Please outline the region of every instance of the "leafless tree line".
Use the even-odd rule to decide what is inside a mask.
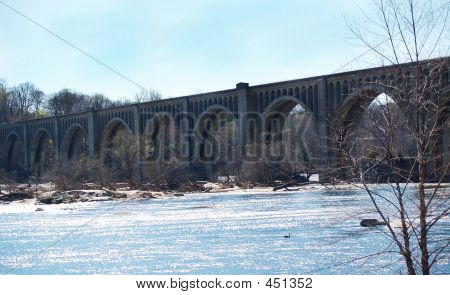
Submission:
[[[61,115],[86,111],[92,108],[97,109],[101,109],[129,104],[162,99],[161,94],[154,90],[142,89],[137,93],[133,99],[129,99],[113,100],[100,93],[96,93],[92,95],[83,94],[77,91],[65,88],[53,94],[47,95],[32,83],[28,82],[17,85],[9,88],[5,81],[0,79],[0,123],[5,122],[14,122],[31,119],[35,119],[50,116]]]

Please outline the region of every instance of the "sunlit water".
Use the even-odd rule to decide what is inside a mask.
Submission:
[[[106,202],[40,206],[46,211],[35,212],[36,206],[0,205],[0,274],[25,274],[367,274],[396,274],[405,272],[400,255],[387,253],[364,258],[365,256],[384,251],[391,241],[379,229],[359,227],[360,218],[377,217],[368,211],[371,207],[367,195],[361,192],[350,191],[330,192],[306,192],[271,194],[249,194],[233,195],[197,194],[176,198],[118,202]],[[436,267],[434,273],[449,273],[450,268],[448,259],[442,259]],[[438,235],[448,238],[449,224],[448,219],[440,225]],[[291,237],[283,238],[289,232]]]

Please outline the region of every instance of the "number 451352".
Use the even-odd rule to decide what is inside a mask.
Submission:
[[[310,278],[282,278],[284,279],[278,278],[270,278],[266,283],[266,287],[273,288],[304,288],[312,288],[312,279]]]

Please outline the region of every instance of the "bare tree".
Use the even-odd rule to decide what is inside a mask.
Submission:
[[[443,182],[449,173],[449,162],[442,163],[442,150],[440,146],[448,117],[449,97],[442,92],[448,85],[447,58],[429,59],[443,54],[439,50],[449,50],[444,36],[448,31],[449,2],[402,0],[398,1],[386,0],[378,0],[374,2],[377,13],[374,17],[366,15],[370,28],[364,28],[350,24],[350,30],[357,39],[374,53],[383,65],[391,65],[395,74],[385,79],[368,82],[373,88],[384,89],[392,101],[377,103],[373,93],[361,94],[359,109],[352,114],[362,114],[352,124],[344,118],[340,118],[342,124],[337,124],[334,138],[339,167],[347,179],[356,185],[365,189],[378,216],[387,227],[386,232],[403,258],[408,274],[430,274],[433,267],[442,257],[450,242],[448,235],[443,237],[436,233],[436,229],[449,210],[448,189]],[[368,104],[373,99],[377,105]],[[406,147],[401,148],[403,142]]]
[[[297,159],[289,154],[292,150],[294,145],[291,145],[292,141],[286,139],[285,143],[276,138],[280,135],[275,132],[262,132],[257,140],[245,146],[245,156],[243,157],[241,169],[241,180],[266,185],[274,185],[276,181],[285,181],[290,183],[296,178],[295,167],[299,163]],[[283,135],[287,135],[287,133],[283,131]]]
[[[85,188],[88,181],[93,179],[92,172],[93,168],[90,161],[87,159],[78,159],[74,160],[61,162],[56,163],[50,170],[45,173],[44,179],[48,179],[49,181],[53,182],[58,189],[66,191],[67,190],[81,189]]]
[[[85,95],[68,89],[64,89],[54,94],[48,99],[47,104],[47,109],[51,115],[61,115],[79,112],[85,111],[89,108],[89,104],[88,97]]]
[[[228,181],[231,181],[231,176],[233,176],[237,179],[239,179],[241,159],[241,154],[237,124],[232,114],[230,114],[223,116],[219,116],[218,120],[215,125],[215,129],[211,134],[211,143],[213,151],[212,163],[215,171],[218,175],[227,177]]]
[[[282,141],[286,164],[291,167],[291,174],[294,179],[303,176],[308,182],[313,173],[317,173],[319,156],[317,148],[316,148],[319,144],[319,140],[314,123],[313,115],[311,112],[307,112],[302,108],[295,107],[287,117],[283,130]]]
[[[39,110],[43,102],[44,97],[44,93],[40,90],[35,87],[31,82],[24,83],[12,88],[10,92],[10,103],[14,119],[17,120],[25,119],[29,119],[35,111]]]
[[[96,93],[88,98],[88,105],[93,108],[96,109],[103,109],[114,106],[114,102],[104,95],[99,93]]]
[[[117,176],[119,180],[124,180],[128,181],[131,185],[135,185],[137,176],[140,147],[139,139],[135,138],[135,136],[129,132],[124,130],[122,130],[117,133],[112,142],[111,152],[113,164],[113,168],[116,172]]]
[[[301,105],[295,105],[290,112],[280,112],[274,113],[273,118],[265,118],[266,121],[265,132],[261,132],[258,136],[258,140],[246,145],[244,161],[242,172],[243,180],[268,184],[274,184],[274,181],[285,181],[287,185],[293,185],[308,182],[313,174],[318,172],[319,153],[317,148],[319,139],[315,122],[314,116],[311,112],[307,112]]]
[[[152,101],[161,100],[162,98],[162,96],[158,91],[150,89],[141,88],[139,92],[135,94],[134,101],[137,103],[147,102]]]
[[[9,118],[9,93],[7,89],[6,83],[4,80],[0,79],[0,123],[5,122],[7,122]]]
[[[182,159],[182,151],[181,142],[174,122],[169,117],[165,116],[155,121],[155,124],[151,124],[148,131],[140,139],[141,162],[140,164],[142,177],[146,182],[156,186],[163,186],[171,190],[182,183],[187,183],[189,179],[189,174],[187,171],[188,164]]]

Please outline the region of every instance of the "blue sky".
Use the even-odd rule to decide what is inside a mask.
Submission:
[[[334,72],[365,49],[354,45],[344,21],[344,16],[351,17],[360,13],[359,7],[367,11],[371,1],[336,0],[296,1],[279,0],[275,1],[256,0],[176,1],[108,1],[104,0],[54,1],[47,0],[35,1],[0,0],[13,6],[17,9],[144,87],[158,90],[166,97],[232,88],[240,81],[248,82],[252,85],[264,83],[330,73]],[[97,92],[103,93],[114,99],[133,96],[139,89],[131,83],[106,69],[0,4],[0,78],[4,78],[9,85],[30,81],[47,93],[52,93],[66,87],[90,94]],[[369,66],[368,61],[363,59],[344,68],[348,70]]]

